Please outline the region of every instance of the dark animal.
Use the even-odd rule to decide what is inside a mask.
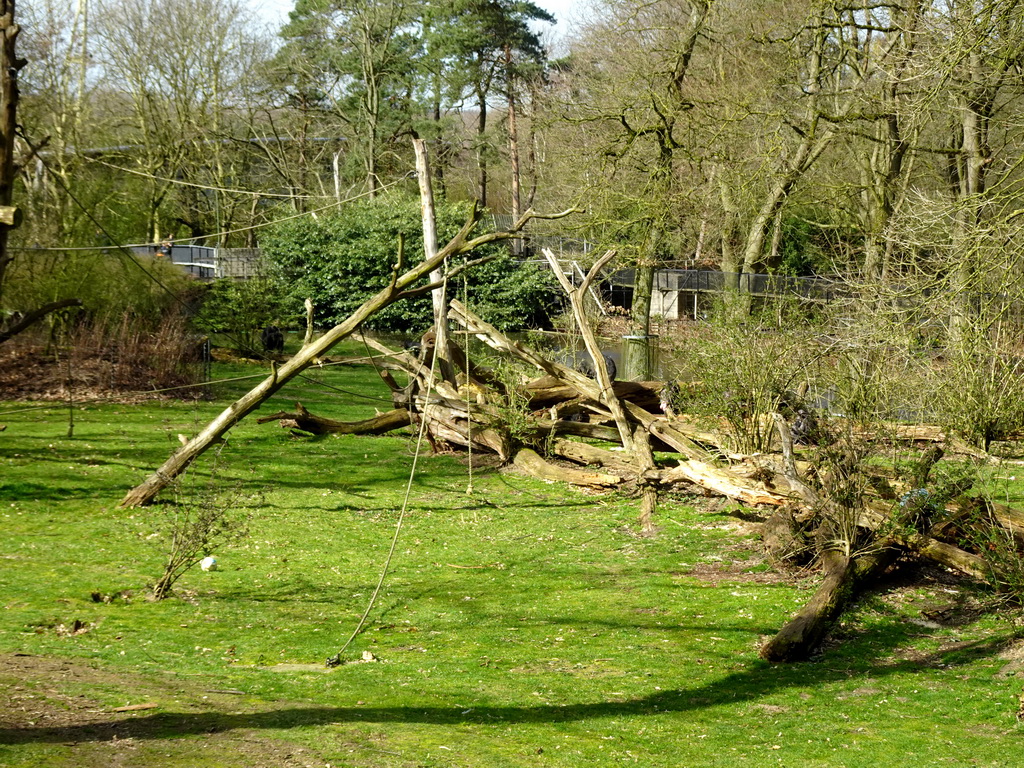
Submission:
[[[800,445],[811,445],[826,444],[830,442],[827,431],[816,416],[813,410],[800,408],[797,412],[791,428],[791,432],[794,443]]]
[[[676,417],[681,402],[685,393],[683,385],[677,380],[669,380],[662,388],[660,394],[660,407],[663,413],[671,418]]]
[[[596,371],[593,360],[589,354],[585,354],[583,358],[579,360],[576,366],[576,370],[590,378],[597,379]],[[608,354],[602,354],[610,380],[615,381],[617,373],[617,367],[613,359]]]
[[[265,351],[277,353],[283,352],[284,346],[284,336],[281,330],[276,326],[271,325],[264,327],[261,333],[261,343]]]

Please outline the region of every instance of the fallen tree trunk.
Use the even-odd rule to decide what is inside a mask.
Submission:
[[[666,485],[684,481],[695,484],[729,498],[754,506],[762,505],[779,506],[794,502],[793,498],[759,487],[753,482],[707,463],[693,459],[680,462],[677,466],[667,469],[650,471],[648,475],[658,483]]]
[[[281,427],[317,435],[328,434],[367,434],[374,435],[383,434],[412,424],[408,409],[394,409],[371,418],[353,422],[343,422],[311,414],[301,403],[296,403],[294,412],[281,412],[258,418],[257,423],[265,423],[279,419]]]
[[[584,422],[537,418],[532,423],[533,429],[527,436],[537,439],[544,439],[551,436],[569,435],[615,443],[619,441],[618,431],[614,427]]]
[[[546,408],[579,396],[579,392],[575,387],[564,383],[552,376],[545,376],[529,381],[524,387],[524,393],[530,398],[529,407],[534,410]],[[627,400],[645,408],[657,408],[659,401],[656,382],[615,381],[611,384],[614,395],[621,400]]]
[[[624,479],[616,475],[586,471],[573,468],[558,466],[546,461],[532,449],[524,448],[516,453],[514,460],[515,466],[531,476],[543,480],[569,483],[573,485],[596,488],[611,488],[624,483]]]
[[[770,662],[794,662],[808,659],[817,651],[828,632],[855,594],[860,584],[887,566],[895,556],[895,550],[886,548],[853,558],[834,550],[827,550],[821,554],[824,580],[812,598],[760,651],[761,657]]]
[[[556,439],[552,446],[552,452],[561,457],[583,464],[601,466],[632,474],[638,474],[639,466],[634,462],[630,461],[628,456],[584,443],[562,439]]]

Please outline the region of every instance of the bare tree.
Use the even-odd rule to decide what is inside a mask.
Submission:
[[[119,163],[143,179],[146,236],[156,242],[172,227],[175,212],[168,210],[177,179],[220,188],[230,176],[224,159],[228,114],[250,62],[251,51],[262,49],[253,35],[245,7],[237,0],[104,0],[96,19],[97,52],[107,77],[108,88],[119,109],[118,136],[123,145]],[[204,168],[200,179],[193,174],[196,167]],[[201,228],[214,228],[206,221]]]

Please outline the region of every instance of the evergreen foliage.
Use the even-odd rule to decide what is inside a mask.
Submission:
[[[316,324],[335,325],[386,284],[397,261],[399,237],[404,236],[405,261],[410,264],[420,259],[423,249],[419,202],[402,194],[349,205],[335,215],[288,220],[271,229],[263,238],[264,253],[274,264],[296,307],[307,297],[314,301]],[[503,330],[544,325],[553,293],[547,272],[514,259],[505,244],[497,243],[476,250],[471,258],[491,257],[489,261],[464,272],[469,303],[476,312]],[[432,319],[430,293],[397,303],[374,315],[369,328],[392,332],[418,332],[427,329]],[[442,244],[455,235],[468,216],[469,206],[442,202],[437,205],[437,229]],[[449,294],[463,296],[463,279],[461,275],[449,285]]]

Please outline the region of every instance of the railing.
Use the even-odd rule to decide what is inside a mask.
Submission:
[[[757,296],[795,296],[805,300],[828,303],[840,296],[843,289],[840,282],[818,277],[798,277],[773,274],[728,273],[712,270],[665,269],[656,271],[653,289],[660,292],[703,293],[716,293],[733,290]],[[172,245],[170,251],[171,261],[200,279],[228,278],[248,279],[264,272],[260,249],[226,249],[185,245]],[[604,282],[613,289],[633,288],[635,279],[635,269],[624,269],[614,273]],[[573,283],[582,275],[582,269],[573,257],[580,254],[579,248],[569,247],[570,256],[565,256],[564,251],[551,249],[569,262],[564,271]],[[134,247],[135,252],[150,254],[159,253],[159,245]],[[573,241],[557,238],[550,238],[559,241],[557,245],[578,245]],[[534,248],[548,238],[533,238],[531,244]]]
[[[169,254],[164,253],[159,245],[137,246],[131,249],[140,254],[163,256],[169,255],[171,262],[201,280],[211,280],[217,278],[247,279],[263,273],[261,250],[254,248],[238,248],[232,249],[185,245],[171,245]]]
[[[817,277],[798,277],[783,275],[740,273],[728,273],[712,270],[682,270],[669,269],[656,271],[654,279],[654,290],[663,292],[714,293],[732,290],[759,296],[796,296],[810,301],[831,302],[841,294],[843,287],[839,282]],[[612,286],[631,288],[635,282],[635,269],[617,271],[607,282]]]

